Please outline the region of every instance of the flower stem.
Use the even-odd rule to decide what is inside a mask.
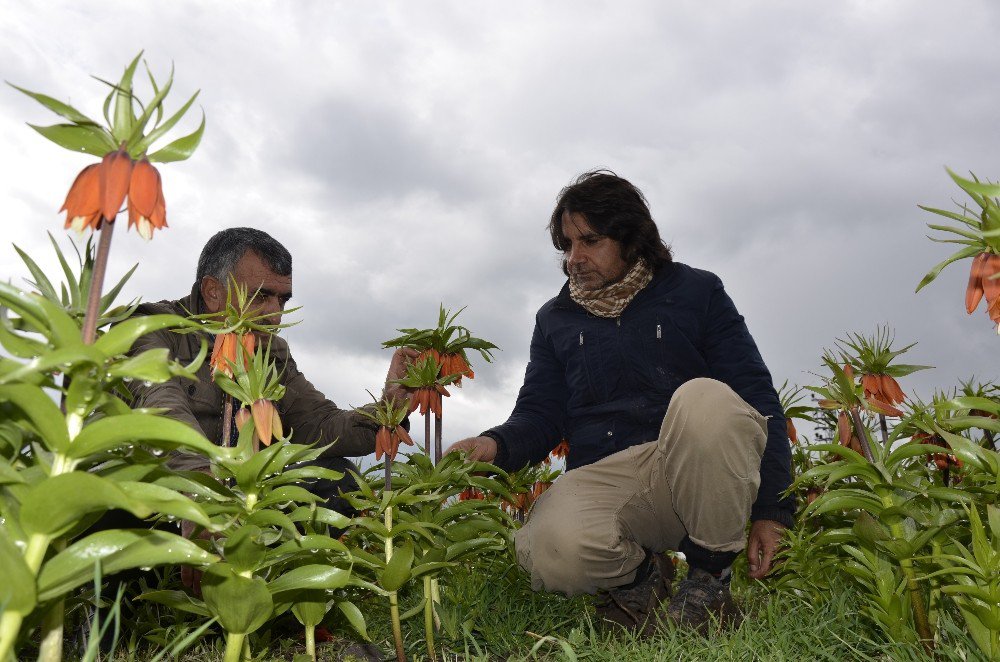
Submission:
[[[425,453],[429,458],[431,455],[431,426],[430,413],[424,415],[424,447]]]
[[[856,407],[850,407],[850,414],[855,427],[862,450],[865,457],[870,463],[874,462],[871,446],[871,442],[868,429],[863,423],[859,412]]]
[[[83,324],[82,337],[85,344],[91,344],[95,341],[98,321],[100,314],[100,302],[102,293],[104,277],[106,272],[114,223],[105,221],[101,225],[100,236],[96,253],[95,261],[86,310]]]
[[[223,420],[222,439],[221,443],[222,447],[230,447],[231,443],[233,408],[233,396],[227,393],[224,398]]]
[[[226,633],[226,647],[223,662],[240,662],[243,658],[245,634]]]
[[[425,602],[424,607],[424,620],[425,634],[429,659],[433,662],[437,662],[434,639],[434,620],[433,615],[434,609],[433,591],[432,578],[428,573],[423,579],[424,595]]]
[[[403,643],[397,591],[391,591],[389,594],[391,624],[394,638],[397,660],[397,662],[405,662],[406,660],[404,644]],[[392,527],[392,506],[388,506],[385,511],[384,518],[384,523],[386,528],[390,533],[385,539],[385,547],[386,565],[391,560],[393,548],[391,533]],[[387,471],[387,483],[388,481],[388,469]]]
[[[882,440],[884,449],[888,449],[888,434],[887,423],[886,418],[884,414],[879,414],[879,421]]]
[[[443,412],[442,410],[441,415],[435,416],[435,431],[434,436],[435,456],[434,461],[436,465],[440,462],[442,455],[442,428]]]
[[[63,656],[63,643],[65,611],[65,599],[59,599],[48,611],[44,617],[40,628],[42,637],[37,658],[39,662],[59,662]],[[51,547],[57,551],[63,551],[67,545],[66,538],[61,538],[51,543]]]
[[[315,636],[315,625],[309,625],[305,627],[305,639],[306,653],[314,662],[316,661]]]

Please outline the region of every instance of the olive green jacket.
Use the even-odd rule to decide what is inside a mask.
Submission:
[[[275,362],[286,390],[277,407],[286,433],[292,429],[296,443],[334,444],[325,454],[340,457],[364,456],[374,451],[376,426],[368,419],[352,411],[340,409],[313,386],[299,370],[283,337],[274,336],[270,355]],[[134,397],[133,407],[164,408],[170,417],[188,424],[217,444],[222,438],[223,391],[212,381],[210,364],[206,360],[197,372],[198,382],[176,377],[164,383],[148,385],[133,381],[128,386]],[[184,364],[190,363],[199,353],[202,339],[207,340],[211,349],[212,338],[208,334],[198,333],[179,334],[168,330],[151,333],[141,338],[132,349],[133,355],[152,348],[167,348],[172,358]],[[197,284],[188,297],[179,300],[141,304],[136,315],[175,314],[183,316],[205,312]],[[168,463],[176,469],[205,470],[209,464],[205,457],[184,453],[173,458]]]

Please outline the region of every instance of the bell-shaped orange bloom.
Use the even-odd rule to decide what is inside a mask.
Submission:
[[[100,213],[109,223],[114,221],[128,193],[133,165],[132,159],[123,148],[105,155],[101,163],[100,192]]]
[[[81,233],[88,228],[95,230],[99,229],[101,222],[100,204],[101,196],[101,164],[93,164],[86,167],[79,173],[69,191],[65,201],[60,211],[67,211],[65,228],[74,230]]]
[[[485,498],[483,492],[474,487],[469,486],[461,491],[458,496],[459,501],[474,500],[481,500]]]
[[[237,432],[241,432],[245,425],[252,417],[250,410],[246,408],[241,407],[234,416]]]
[[[536,500],[552,485],[552,481],[537,481],[532,485],[531,496],[532,501]]]
[[[569,444],[567,440],[563,439],[557,445],[550,453],[551,456],[555,458],[563,458],[567,457],[570,449]]]
[[[455,385],[460,385],[463,377],[474,379],[475,374],[471,367],[461,353],[450,353],[448,354],[441,354],[439,359],[441,367],[439,375],[444,376],[459,375],[455,381]]]
[[[797,444],[797,437],[798,439],[797,431],[795,427],[791,418],[786,418],[786,433],[789,439],[792,444]]]
[[[279,414],[271,401],[263,399],[259,399],[251,405],[251,414],[254,421],[255,429],[255,435],[265,446],[269,446],[273,438],[283,438],[283,429]]]
[[[215,372],[221,372],[229,377],[233,377],[233,367],[239,359],[244,367],[248,366],[255,347],[255,336],[251,333],[240,335],[233,333],[217,334],[209,362]]]
[[[932,462],[941,471],[954,467],[960,469],[963,465],[962,461],[954,455],[949,453],[934,453],[927,455],[927,462]],[[950,446],[940,435],[921,432],[917,432],[911,438],[913,443],[924,444],[941,447],[942,449],[951,450]]]
[[[375,456],[378,461],[384,454],[388,461],[392,461],[396,457],[400,444],[413,445],[413,442],[407,431],[401,425],[390,429],[382,425],[376,433]]]
[[[898,417],[903,416],[903,412],[894,406],[904,401],[905,395],[894,378],[885,374],[864,374],[861,379],[865,398],[873,408],[880,413],[891,416]]]
[[[144,157],[132,169],[128,192],[129,227],[135,226],[140,236],[147,240],[151,240],[153,231],[167,226],[165,205],[159,171]]]
[[[450,398],[450,394],[445,387],[439,384],[432,386],[418,388],[411,399],[410,412],[414,411],[419,408],[421,415],[425,415],[429,412],[433,413],[436,417],[441,417],[442,411],[442,396]]]

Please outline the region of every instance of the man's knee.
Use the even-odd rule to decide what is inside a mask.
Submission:
[[[679,441],[691,446],[690,451],[711,455],[733,449],[734,440],[738,447],[754,446],[759,445],[762,453],[763,444],[752,444],[758,437],[762,442],[766,435],[766,419],[749,405],[725,383],[709,378],[696,378],[686,382],[678,388],[672,397],[661,428],[661,444],[669,436],[673,444]]]

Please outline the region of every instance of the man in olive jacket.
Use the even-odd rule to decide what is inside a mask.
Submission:
[[[208,241],[199,258],[195,283],[189,295],[181,300],[142,304],[136,314],[194,314],[217,313],[225,309],[228,278],[257,294],[253,304],[268,324],[279,324],[282,312],[292,295],[292,257],[282,245],[265,232],[250,228],[231,228],[219,232]],[[285,395],[276,405],[285,429],[294,431],[294,440],[299,443],[333,444],[315,464],[343,472],[356,469],[347,457],[366,455],[374,451],[375,429],[371,421],[351,410],[340,409],[313,386],[300,371],[283,337],[273,335],[270,339],[272,356],[279,372]],[[186,423],[218,444],[223,437],[223,391],[213,382],[211,369],[207,361],[199,368],[197,382],[176,378],[160,384],[147,385],[133,382],[129,385],[135,397],[133,406],[164,408],[168,416]],[[144,336],[132,351],[137,353],[154,348],[167,348],[174,359],[187,364],[199,353],[202,339],[211,339],[205,334],[181,334],[161,330]],[[309,488],[329,501],[327,505],[343,513],[346,503],[335,497],[341,488],[348,490],[354,488],[353,479],[346,475],[342,482],[318,481]],[[405,375],[406,353],[401,350],[392,355],[385,392],[401,401],[409,396],[404,389],[388,381]],[[168,462],[175,469],[208,471],[208,459],[194,454],[178,454]]]
[[[660,552],[676,549],[684,553],[691,570],[666,609],[673,621],[703,629],[711,618],[737,616],[728,591],[729,566],[746,547],[752,578],[768,574],[783,530],[793,522],[794,502],[782,494],[791,482],[789,446],[783,414],[771,377],[743,320],[716,275],[674,262],[655,225],[644,197],[631,183],[607,171],[585,173],[562,192],[548,225],[553,245],[563,253],[567,285],[538,311],[524,383],[508,421],[451,447],[510,471],[541,460],[564,438],[568,443],[567,471],[536,501],[525,525],[514,536],[519,563],[531,574],[533,588],[568,593],[601,593],[605,599],[598,612],[605,618],[637,630],[656,620],[648,618],[669,592],[668,571]]]

